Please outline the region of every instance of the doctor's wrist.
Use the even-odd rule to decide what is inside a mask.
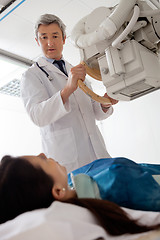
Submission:
[[[110,106],[103,106],[101,103],[101,107],[104,112],[107,112],[109,110]]]
[[[69,97],[72,93],[71,90],[70,92],[68,88],[65,88],[60,91],[62,92],[60,92],[63,103],[64,104],[65,104]]]

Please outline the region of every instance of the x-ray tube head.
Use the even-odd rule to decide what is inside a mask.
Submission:
[[[109,96],[115,99],[120,100],[129,101],[154,91],[160,88],[160,64],[159,60],[160,36],[160,11],[159,4],[157,4],[153,7],[153,1],[144,0],[128,1],[120,0],[118,5],[112,8],[101,7],[96,9],[83,19],[85,20],[84,24],[77,24],[72,33],[78,33],[79,40],[85,38],[89,33],[91,41],[83,40],[80,47],[75,43],[76,46],[80,48],[81,60],[86,63],[88,67],[99,70],[101,78]],[[102,27],[107,29],[110,27],[104,25],[109,23],[111,19],[117,28],[110,36],[101,34],[102,38],[98,38],[96,34],[99,31],[102,31]],[[121,16],[119,9],[124,5],[124,1],[127,7],[123,9],[124,14]],[[86,33],[86,29],[76,29],[83,26],[87,26],[90,31]],[[117,21],[118,17],[121,20],[119,25],[117,25]],[[80,32],[83,32],[83,36],[80,36]],[[77,39],[74,34],[73,39]],[[113,43],[118,42],[118,45]],[[91,29],[89,26],[91,22]],[[96,35],[96,39],[93,38]]]

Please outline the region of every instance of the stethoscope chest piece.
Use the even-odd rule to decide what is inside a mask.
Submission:
[[[48,76],[49,81],[52,81],[54,79],[50,76]]]

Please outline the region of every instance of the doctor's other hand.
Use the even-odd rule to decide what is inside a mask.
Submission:
[[[104,112],[108,112],[107,111],[111,105],[114,105],[118,103],[119,101],[110,97],[109,97],[107,93],[105,93],[103,97],[108,98],[110,100],[110,104],[101,104],[102,109]]]
[[[71,68],[69,74],[68,79],[66,83],[66,85],[62,91],[61,92],[61,96],[64,104],[66,102],[69,97],[78,87],[78,80],[80,80],[84,81],[85,79],[86,74],[86,70],[85,66],[81,65],[83,64],[80,64],[76,65],[77,66]]]

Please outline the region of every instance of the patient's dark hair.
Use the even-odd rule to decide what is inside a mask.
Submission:
[[[8,156],[2,158],[0,165],[0,224],[6,221],[14,218],[20,214],[29,211],[41,208],[45,208],[49,207],[54,200],[51,192],[53,185],[53,179],[49,176],[39,167],[35,167],[26,160],[20,158],[16,158]]]
[[[14,158],[10,156],[5,156],[2,160],[0,166],[0,223],[3,223],[14,218],[22,213],[33,210],[42,208],[46,208],[50,206],[53,201],[55,200],[52,195],[52,188],[54,183],[52,178],[47,174],[39,167],[34,166],[29,162],[22,158]],[[65,202],[76,205],[81,206],[88,209],[96,217],[100,224],[109,234],[114,235],[121,235],[127,233],[138,233],[145,232],[150,230],[157,229],[160,225],[150,226],[151,227],[139,225],[136,221],[130,219],[122,208],[121,208],[116,204],[105,200],[93,199],[70,199]]]
[[[70,203],[83,207],[84,207],[91,211],[97,219],[102,227],[111,235],[116,235],[114,236],[122,235],[128,233],[132,234],[145,232],[159,228],[160,228],[160,224],[158,224],[153,226],[149,226],[141,225],[135,220],[131,220],[124,210],[116,204],[112,202],[106,200],[94,199],[71,199],[66,202]]]

